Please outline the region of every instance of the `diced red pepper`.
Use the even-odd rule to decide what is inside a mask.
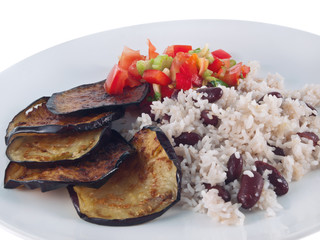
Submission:
[[[144,80],[152,84],[158,84],[162,86],[167,86],[170,82],[171,84],[171,80],[166,74],[159,70],[149,69],[151,70],[145,70],[142,77]]]
[[[192,46],[188,45],[172,45],[168,47],[167,48],[164,53],[165,54],[169,55],[167,56],[175,57],[177,53],[181,52],[186,53],[188,53],[191,49],[192,51]]]
[[[220,49],[213,51],[212,54],[214,57],[221,59],[230,59],[231,57],[231,55],[225,51],[221,49]]]
[[[176,73],[176,88],[178,89],[187,90],[191,88],[192,86],[191,78],[188,77],[184,74],[180,73]]]
[[[192,50],[192,46],[188,45],[173,45],[175,56],[178,52],[182,52],[187,53],[191,50]]]
[[[223,64],[222,61],[216,58],[210,65],[209,63],[208,69],[212,71],[213,73],[217,73],[221,68]]]
[[[125,86],[126,80],[128,77],[128,73],[127,71],[122,69],[116,63],[112,69],[108,75],[108,76],[105,82],[104,87],[107,93],[111,95],[122,94],[124,86]]]

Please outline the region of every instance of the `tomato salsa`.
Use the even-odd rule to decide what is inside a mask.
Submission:
[[[152,85],[153,100],[159,100],[165,97],[170,97],[174,90],[187,90],[191,88],[198,88],[202,86],[218,86],[222,85],[227,87],[238,86],[240,78],[245,78],[251,68],[240,62],[236,62],[229,53],[221,49],[216,50],[211,52],[207,45],[203,48],[198,48],[194,49],[189,45],[172,45],[167,47],[162,54],[156,53],[156,48],[148,39],[148,56],[142,55],[139,50],[133,50],[125,46],[118,63],[114,65],[107,77],[104,87],[107,93],[113,95],[122,94],[124,87],[134,87],[146,82]]]

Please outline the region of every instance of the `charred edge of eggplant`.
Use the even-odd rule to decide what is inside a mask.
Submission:
[[[106,183],[109,178],[118,170],[120,165],[132,154],[134,153],[134,149],[131,144],[124,139],[116,130],[112,130],[112,135],[120,138],[126,142],[131,149],[128,151],[123,153],[117,161],[113,169],[100,178],[94,181],[87,182],[67,181],[61,181],[39,180],[32,180],[26,181],[10,180],[4,183],[4,188],[9,189],[13,189],[22,186],[26,187],[28,189],[40,188],[41,192],[45,192],[60,188],[67,187],[71,185],[73,186],[77,185],[78,186],[83,186],[93,188],[99,188]],[[103,146],[109,139],[105,137],[100,143],[99,147]],[[9,168],[10,162],[5,171],[5,180],[7,175],[7,171]],[[61,166],[61,164],[55,164],[54,168],[55,166]],[[21,164],[24,165],[26,164]]]
[[[46,101],[50,98],[46,96],[45,96],[43,97],[42,97],[34,101],[26,107],[17,113],[10,122],[7,127],[6,130],[5,143],[7,144],[8,133],[10,124],[14,121],[15,117],[23,113],[26,109],[31,108],[31,106],[32,106],[38,102],[41,102]]]
[[[79,204],[79,200],[76,192],[74,191],[73,186],[71,186],[71,185],[67,187],[70,197],[74,206],[79,217],[85,221],[96,224],[100,225],[109,226],[129,226],[142,224],[150,221],[161,216],[162,215],[170,208],[176,203],[180,200],[178,198],[168,206],[160,211],[158,212],[153,213],[149,215],[138,217],[123,219],[111,219],[93,218],[81,213]]]
[[[118,168],[118,167],[110,171],[106,174],[100,178],[94,181],[86,182],[77,182],[76,180],[72,181],[61,181],[39,180],[20,181],[16,180],[8,180],[8,181],[4,183],[4,188],[9,189],[14,189],[23,186],[28,189],[32,190],[38,188],[42,191],[40,192],[45,192],[61,188],[64,188],[70,186],[75,186],[75,185],[79,186],[83,186],[93,188],[99,188],[106,183],[109,178],[115,173]],[[122,154],[121,159],[118,163],[120,164],[126,158],[131,154],[127,153],[123,155]]]
[[[79,124],[57,125],[53,125],[31,126],[20,126],[16,127],[9,133],[5,136],[5,142],[7,146],[12,140],[12,137],[17,134],[21,134],[25,133],[26,134],[30,133],[41,134],[48,134],[53,133],[51,134],[59,133],[76,132],[92,130],[100,127],[107,126],[110,122],[114,121],[123,117],[125,112],[124,108],[120,107],[116,109],[114,109],[114,111],[111,115],[105,116],[99,119],[92,122]]]
[[[15,161],[11,159],[6,150],[6,155],[8,159],[12,162],[19,163],[17,164],[22,164],[27,167],[30,168],[52,167],[54,167],[58,165],[71,165],[83,160],[84,159],[93,153],[95,149],[99,147],[105,139],[110,137],[111,135],[111,122],[109,122],[104,128],[101,133],[98,141],[96,145],[90,149],[91,150],[80,157],[76,159],[66,159],[48,162],[25,161]],[[18,136],[17,138],[24,137],[22,136]]]
[[[181,196],[181,176],[182,174],[180,162],[178,157],[176,154],[174,149],[169,140],[165,134],[159,127],[152,125],[148,126],[146,126],[142,129],[149,129],[155,132],[158,139],[161,145],[164,149],[168,156],[172,161],[176,167],[177,169],[176,177],[177,181],[178,187],[177,201],[179,201]]]
[[[79,186],[83,186],[93,188],[99,188],[106,183],[109,178],[118,170],[118,167],[116,167],[100,178],[94,181],[86,182],[77,182],[76,180],[72,181],[61,181],[39,180],[31,180],[27,181],[9,180],[8,181],[4,183],[4,188],[9,189],[14,189],[23,186],[28,189],[32,190],[38,188],[42,191],[40,192],[45,192],[61,188],[64,188],[70,186],[70,185],[75,186],[75,185]],[[118,165],[122,163],[124,159],[128,157],[131,154],[127,153],[123,154],[117,163]]]
[[[71,91],[78,88],[83,88],[96,84],[103,83],[106,81],[104,80],[90,84],[86,84],[75,87],[68,90],[55,93],[49,98],[46,104],[48,110],[54,114],[59,115],[76,115],[82,113],[84,114],[87,113],[99,111],[111,111],[116,109],[120,107],[124,107],[137,104],[144,100],[149,91],[149,85],[148,83],[144,83],[134,88],[144,88],[142,92],[143,92],[142,96],[137,101],[126,103],[122,103],[114,102],[114,105],[98,106],[97,107],[80,109],[75,111],[69,112],[60,112],[56,109],[55,104],[56,97],[66,92],[67,91]],[[105,93],[106,97],[107,96],[109,94]]]
[[[62,182],[53,182],[40,180],[34,181],[30,181],[24,182],[13,180],[9,180],[8,182],[4,184],[4,188],[9,189],[13,189],[23,186],[28,189],[32,190],[38,188],[40,188],[41,192],[45,192],[57,189],[66,187],[70,185],[70,183]]]

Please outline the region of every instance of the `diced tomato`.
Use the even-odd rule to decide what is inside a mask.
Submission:
[[[207,69],[208,69],[209,64],[209,60],[205,58],[200,58],[198,59],[199,71],[199,76],[202,76]]]
[[[134,61],[143,60],[145,59],[145,56],[141,55],[140,52],[141,51],[131,49],[127,47],[124,47],[123,51],[121,55],[118,63],[119,67],[125,70],[128,70],[129,67]]]
[[[190,55],[186,53],[178,52],[180,53],[177,53],[172,62],[170,70],[170,77],[174,82],[176,79],[176,73],[178,73],[182,64],[190,57]]]
[[[142,84],[143,83],[138,80],[134,78],[129,74],[128,73],[128,77],[125,82],[125,86],[134,87],[138,86]]]
[[[142,78],[142,77],[139,73],[136,66],[137,60],[135,60],[135,62],[134,60],[130,66],[129,65],[128,71],[128,75],[137,80],[143,79]]]
[[[162,98],[168,97],[169,98],[170,98],[174,90],[173,88],[169,88],[168,86],[161,86],[161,94]]]
[[[214,50],[216,51],[211,52],[214,57],[221,59],[230,59],[231,57],[231,55],[223,50],[221,49],[217,49],[219,50]]]
[[[241,70],[241,72],[244,79],[250,71],[250,67],[245,65],[242,65]]]
[[[221,67],[219,71],[215,74],[213,74],[214,76],[220,79],[224,79],[223,78],[225,74],[227,69],[225,67]]]
[[[231,62],[230,64],[230,59],[221,59],[222,62],[224,67],[228,68],[226,69],[230,68]]]
[[[149,51],[148,49],[149,59],[155,58],[160,54],[156,52],[156,47],[152,44],[150,40],[148,38],[148,43]]]
[[[150,70],[145,70],[142,77],[144,80],[152,84],[158,84],[162,86],[167,86],[170,82],[171,84],[171,80],[166,74],[159,70],[149,69]]]
[[[169,55],[167,56],[175,57],[177,53],[181,52],[186,53],[188,53],[191,49],[192,51],[192,46],[188,45],[172,45],[168,47],[167,48],[164,53],[165,54]]]
[[[193,75],[191,78],[192,85],[196,87],[198,87],[202,86],[202,78],[198,75]]]
[[[191,78],[190,78],[184,74],[180,73],[176,73],[176,88],[178,89],[187,90],[191,88],[192,86]]]
[[[197,64],[198,58],[197,54],[193,54],[181,65],[180,69],[180,73],[185,75],[186,77],[190,79],[192,84],[197,87],[201,86],[202,82],[202,80],[198,74],[198,69]]]
[[[221,68],[223,64],[222,61],[217,58],[210,64],[209,63],[208,69],[212,71],[213,73],[217,73]]]
[[[238,83],[241,73],[242,64],[241,62],[228,69],[224,75],[222,80],[228,84],[230,86],[234,86],[238,85]]]
[[[108,75],[108,76],[105,82],[104,87],[107,93],[111,95],[122,94],[124,86],[125,86],[126,80],[128,77],[128,73],[127,71],[122,69],[116,64],[112,69]]]
[[[181,65],[180,70],[180,72],[188,76],[191,76],[195,74],[198,74],[197,62],[198,58],[197,54],[193,54]]]
[[[169,55],[167,56],[173,57],[177,54],[174,53],[174,45],[170,45],[172,46],[169,46],[165,49],[164,54]]]

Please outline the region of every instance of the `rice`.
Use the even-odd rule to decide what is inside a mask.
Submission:
[[[238,89],[222,87],[223,93],[221,99],[214,103],[209,103],[207,99],[202,99],[203,94],[191,89],[184,92],[180,91],[177,100],[166,98],[161,102],[156,100],[151,106],[152,112],[161,123],[153,122],[148,114],[142,114],[135,123],[130,135],[147,125],[155,124],[160,127],[170,140],[178,156],[183,158],[181,163],[182,175],[182,192],[180,204],[184,207],[206,214],[220,223],[231,225],[243,225],[246,216],[242,212],[241,204],[237,203],[237,196],[240,186],[239,179],[225,185],[228,159],[233,154],[238,157],[241,155],[243,159],[243,174],[250,177],[255,169],[255,160],[263,161],[277,168],[287,182],[296,181],[312,170],[318,168],[320,159],[320,149],[319,144],[315,146],[312,141],[299,137],[297,133],[307,131],[320,135],[320,119],[315,111],[306,104],[320,107],[320,85],[309,85],[300,90],[291,91],[284,89],[283,78],[278,74],[270,74],[264,79],[256,77],[259,67],[257,62],[249,63],[251,71],[245,79],[240,81]],[[282,207],[278,202],[274,188],[268,179],[269,171],[263,173],[264,183],[262,194],[252,210],[264,210],[267,216],[274,216]],[[193,132],[199,134],[202,139],[193,146],[180,144],[179,146],[175,145],[174,138],[184,132]],[[204,125],[199,114],[204,110],[208,110],[219,118],[220,122],[218,126]],[[204,183],[224,186],[231,196],[231,201],[225,202],[218,194],[216,189],[206,189]],[[283,149],[285,156],[274,154],[274,146]],[[279,98],[265,94],[276,91],[282,94],[283,98]],[[160,120],[166,115],[170,116],[169,120]],[[263,101],[259,103],[256,102],[263,97]]]

